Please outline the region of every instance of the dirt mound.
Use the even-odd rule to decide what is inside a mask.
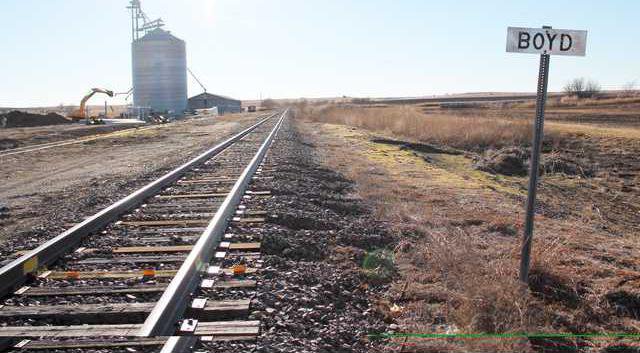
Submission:
[[[489,150],[480,159],[476,161],[475,166],[477,169],[495,174],[514,175],[522,176],[527,175],[528,162],[527,164],[528,154],[525,149],[514,147],[497,150]]]
[[[28,113],[19,111],[12,111],[8,113],[0,115],[0,127],[8,128],[19,127],[29,127],[51,125],[67,124],[72,122],[72,121],[56,113],[49,113],[45,115]]]
[[[474,165],[476,169],[495,174],[501,174],[511,176],[524,176],[528,174],[530,153],[527,149],[516,147],[510,147],[497,150],[489,150],[482,156],[477,159]],[[569,158],[557,152],[553,152],[543,155],[540,165],[540,170],[541,174],[551,174],[562,173],[568,175],[578,175],[586,177],[592,177],[595,173],[594,168],[584,161]]]
[[[579,175],[587,177],[594,176],[595,172],[593,167],[588,165],[588,163],[574,158],[573,160],[561,155],[560,153],[551,153],[543,156],[542,167],[544,173],[552,174],[555,173],[563,173],[567,175]]]

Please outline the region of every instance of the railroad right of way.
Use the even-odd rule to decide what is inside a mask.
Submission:
[[[227,159],[218,157],[189,172],[174,185],[170,186],[85,241],[77,248],[6,299],[0,313],[4,328],[0,330],[6,350],[13,352],[50,351],[65,352],[373,352],[382,350],[385,342],[374,339],[372,334],[388,332],[384,293],[389,282],[369,279],[360,266],[368,253],[392,246],[393,238],[381,223],[374,219],[369,208],[356,197],[354,185],[342,176],[323,167],[313,145],[300,135],[292,118],[284,118],[264,125],[263,134],[248,135],[246,141],[261,141],[262,147],[246,155],[233,153]],[[234,158],[245,160],[238,169],[224,166]],[[46,311],[62,305],[73,309]]]

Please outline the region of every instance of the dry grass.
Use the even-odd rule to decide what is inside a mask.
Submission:
[[[394,106],[375,108],[369,107],[365,108],[356,106],[331,106],[309,107],[303,116],[312,121],[352,126],[408,139],[473,151],[481,151],[491,148],[499,148],[507,146],[528,146],[532,138],[532,127],[530,122],[522,119],[500,119],[481,117],[462,116],[439,114],[425,114],[416,106]],[[549,128],[544,139],[549,143],[553,144],[561,136]]]
[[[518,270],[523,201],[487,185],[461,166],[444,170],[398,148],[369,141],[367,133],[343,125],[354,126],[399,137],[446,144],[476,150],[481,146],[497,147],[495,138],[505,139],[514,144],[528,140],[510,132],[503,135],[490,129],[501,124],[476,124],[473,118],[440,117],[428,122],[422,122],[433,118],[404,107],[376,108],[318,107],[306,110],[306,120],[336,123],[342,125],[313,125],[313,133],[320,137],[312,141],[328,154],[330,166],[357,182],[359,196],[373,204],[378,218],[389,222],[399,236],[395,256],[399,273],[390,295],[404,310],[398,322],[405,332],[438,333],[483,333],[544,332],[551,333],[638,332],[640,314],[620,311],[606,299],[617,295],[618,301],[633,309],[636,295],[631,283],[638,284],[640,262],[628,255],[639,250],[632,238],[612,237],[602,231],[602,220],[587,224],[580,217],[568,216],[548,218],[540,214],[537,219],[530,287],[524,291],[518,279]],[[487,343],[475,342],[433,342],[410,348],[404,352],[492,351],[496,352],[531,351],[530,343],[504,340]],[[561,194],[554,188],[540,190],[548,208],[553,197],[562,208],[574,207],[566,201],[575,199],[579,191],[577,182],[575,191],[564,188]],[[456,128],[469,125],[471,133],[463,135],[464,143],[456,143]],[[417,135],[406,131],[415,117],[419,117]],[[576,342],[569,339],[557,351],[564,351]],[[486,130],[481,133],[472,130]]]

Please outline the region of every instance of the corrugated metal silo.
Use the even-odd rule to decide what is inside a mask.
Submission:
[[[171,111],[175,114],[181,114],[187,107],[187,79],[186,46],[184,41],[159,28],[157,28],[132,43],[133,81],[134,106],[140,108],[150,108],[157,112]]]

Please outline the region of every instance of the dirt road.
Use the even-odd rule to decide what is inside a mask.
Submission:
[[[34,246],[66,229],[70,223],[76,223],[149,181],[244,128],[256,121],[257,114],[237,114],[222,118],[194,120],[164,128],[130,132],[116,136],[19,155],[1,157],[0,184],[0,201],[7,209],[0,213],[0,243],[10,239],[18,239],[7,243],[0,252],[3,255]]]

